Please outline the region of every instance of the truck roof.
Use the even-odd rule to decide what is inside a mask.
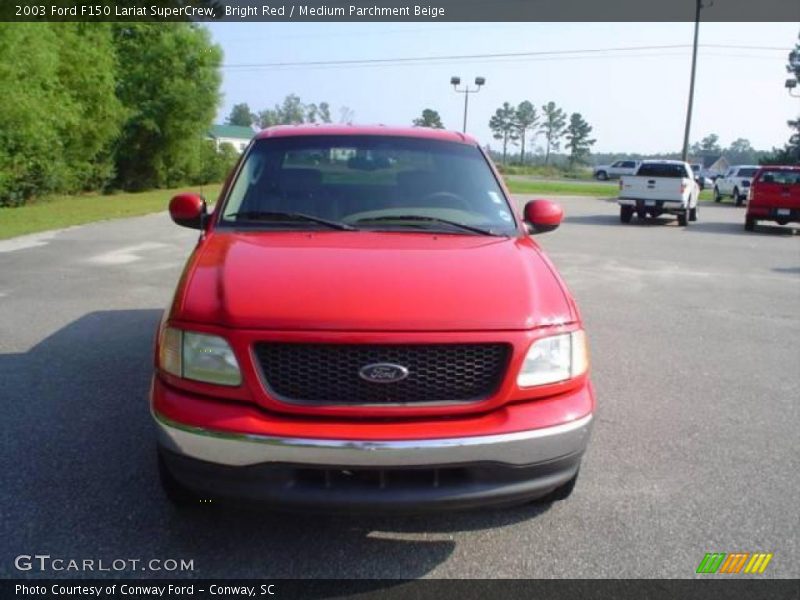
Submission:
[[[680,160],[668,159],[649,159],[641,161],[644,164],[679,164],[684,165],[689,163]]]
[[[478,142],[471,136],[459,132],[421,127],[396,127],[381,125],[320,124],[298,124],[296,125],[281,125],[267,128],[255,135],[256,139],[303,136],[326,135],[336,136],[359,135],[390,136],[447,141],[477,146]]]

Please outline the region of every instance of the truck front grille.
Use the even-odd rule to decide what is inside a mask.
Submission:
[[[511,346],[503,343],[380,345],[321,344],[260,342],[255,344],[254,350],[268,389],[281,400],[291,403],[306,403],[323,405],[394,404],[480,401],[492,395],[502,382],[511,354]],[[359,374],[365,366],[384,363],[401,366],[408,370],[407,378],[389,383],[368,381]]]

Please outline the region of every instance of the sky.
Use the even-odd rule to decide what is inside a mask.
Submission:
[[[654,153],[679,150],[682,145],[689,85],[694,23],[258,23],[233,22],[208,24],[213,38],[224,49],[223,100],[217,119],[222,123],[234,104],[245,101],[255,111],[280,103],[287,94],[295,93],[305,102],[329,102],[335,122],[343,105],[354,111],[354,123],[407,125],[427,107],[438,111],[447,129],[462,129],[464,95],[455,93],[448,81],[457,74],[464,83],[482,75],[487,81],[479,93],[470,96],[467,131],[484,144],[499,148],[488,127],[489,118],[505,100],[514,105],[526,99],[538,107],[551,100],[569,113],[580,112],[593,128],[594,151]],[[742,136],[759,150],[784,145],[790,133],[785,121],[800,115],[800,98],[791,97],[785,88],[787,55],[798,39],[798,23],[701,23],[691,140],[696,141],[711,133],[717,133],[723,146]],[[273,63],[577,51],[585,52],[517,57],[430,60],[350,65],[240,67]],[[620,52],[608,48],[642,48]],[[737,48],[706,47],[702,45],[733,46]]]

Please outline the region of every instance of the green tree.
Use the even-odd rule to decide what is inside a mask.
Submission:
[[[738,138],[732,142],[728,148],[724,149],[722,153],[731,164],[750,164],[756,162],[757,158],[757,152],[752,146],[748,139]]]
[[[787,124],[790,128],[792,132],[788,141],[783,149],[774,148],[772,154],[760,160],[762,164],[783,164],[796,165],[800,164],[800,115],[795,119],[788,120]],[[787,71],[795,81],[800,81],[800,41],[789,54],[786,67]],[[800,40],[800,34],[797,38]]]
[[[502,163],[506,165],[508,143],[516,143],[517,137],[515,119],[515,109],[507,101],[502,106],[496,110],[495,114],[490,118],[489,127],[493,134],[494,139],[502,140]]]
[[[592,131],[592,127],[587,123],[580,113],[572,113],[566,131],[566,147],[569,152],[569,163],[571,168],[576,164],[585,164],[590,153],[591,146],[597,141],[589,137]]]
[[[346,106],[343,106],[339,108],[340,118],[339,123],[350,124],[354,121],[355,117],[355,112],[350,108]]]
[[[542,107],[543,118],[541,127],[539,131],[544,134],[546,142],[545,159],[545,165],[549,164],[550,155],[553,150],[557,151],[560,147],[560,142],[565,132],[566,120],[566,114],[562,109],[558,108],[554,102],[550,101]]]
[[[722,153],[722,149],[719,143],[719,135],[712,133],[703,138],[701,141],[694,144],[690,147],[691,154],[697,157],[712,156],[720,155]]]
[[[330,105],[326,102],[320,102],[318,106],[319,112],[319,118],[322,123],[331,123],[332,121],[330,111]]]
[[[0,55],[14,58],[0,63],[0,205],[21,204],[34,195],[57,191],[69,192],[103,186],[113,175],[111,145],[118,132],[124,113],[115,95],[115,61],[109,25],[102,24],[90,25],[79,23],[0,24]]]
[[[526,161],[526,137],[529,131],[533,131],[540,120],[535,107],[532,103],[526,100],[520,103],[516,109],[514,117],[514,123],[517,137],[519,138],[521,147],[520,152],[521,163],[524,165]]]
[[[416,127],[426,127],[438,129],[445,129],[438,112],[432,109],[427,108],[422,111],[421,117],[415,118],[412,123]]]
[[[304,104],[299,96],[295,94],[288,94],[281,104],[276,104],[273,108],[260,111],[255,117],[255,121],[262,128],[280,125],[306,123],[331,123],[330,106],[327,102]]]
[[[201,144],[201,157],[200,161],[201,167],[188,183],[195,184],[205,184],[218,182],[224,180],[235,165],[240,155],[230,143],[224,143],[220,144],[218,149],[215,142],[211,140],[203,140]]]
[[[114,39],[119,64],[117,94],[129,113],[116,147],[117,182],[124,189],[142,189],[180,184],[190,178],[200,167],[200,142],[210,126],[220,100],[220,70],[222,55],[220,48],[211,42],[208,31],[195,23],[126,23],[114,23]]]
[[[227,123],[231,125],[250,127],[256,121],[256,115],[251,110],[247,103],[239,103],[234,105],[227,119]]]

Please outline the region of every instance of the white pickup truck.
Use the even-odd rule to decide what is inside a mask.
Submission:
[[[693,171],[688,163],[674,160],[649,160],[642,163],[634,176],[625,176],[620,179],[618,202],[620,206],[620,218],[623,223],[630,223],[635,212],[640,220],[648,216],[657,217],[663,214],[677,214],[679,226],[687,226],[689,222],[697,220],[699,187],[694,178]]]
[[[641,161],[635,160],[619,160],[610,165],[602,165],[594,167],[593,172],[593,177],[601,181],[617,178],[627,175],[633,175],[636,171],[641,163]]]
[[[714,202],[721,202],[722,198],[729,195],[734,201],[737,206],[741,206],[747,197],[753,177],[760,167],[752,165],[731,166],[723,175],[716,179],[714,186]]]

